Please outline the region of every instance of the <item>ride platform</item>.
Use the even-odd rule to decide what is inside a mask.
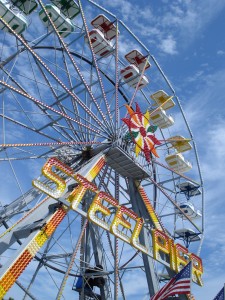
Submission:
[[[139,180],[149,177],[149,173],[145,172],[143,166],[137,162],[134,158],[128,155],[122,148],[123,147],[115,146],[110,149],[106,156],[107,158],[107,164],[111,167],[121,175],[125,177],[133,178]]]

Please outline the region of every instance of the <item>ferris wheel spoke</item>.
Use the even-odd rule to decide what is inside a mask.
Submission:
[[[9,121],[16,124],[17,125],[29,130],[30,130],[35,133],[39,134],[47,138],[51,138],[49,139],[57,141],[59,140],[53,137],[48,135],[41,131],[38,131],[34,128],[28,127],[27,125],[13,119],[5,115],[1,114],[0,113],[0,117],[1,117],[8,120]]]
[[[59,115],[76,123],[77,124],[78,124],[89,130],[98,134],[100,133],[100,130],[96,130],[84,124],[65,114],[58,111],[50,106],[47,105],[39,100],[38,100],[31,96],[17,89],[12,86],[1,80],[0,79],[0,84],[7,87],[8,88],[21,95],[35,103],[36,103],[54,112]],[[105,136],[103,135],[102,135],[103,137]]]
[[[92,123],[91,120],[86,119],[88,118],[82,117],[81,117],[69,109],[65,107],[61,104],[58,104],[58,106],[63,113],[67,115],[74,115],[77,119],[82,121],[84,123],[81,123],[79,120],[78,126],[79,124],[79,123],[84,124],[87,126],[90,126],[96,129],[96,130],[99,129],[99,125],[98,127],[97,125]],[[76,129],[76,131],[77,131],[81,133],[83,133],[82,129],[84,129],[81,126]],[[86,130],[88,129],[86,128],[85,128]],[[79,140],[81,140],[80,137]],[[102,132],[104,132],[103,130]]]
[[[36,64],[38,67],[49,88],[51,91],[55,99],[58,101],[58,98],[56,93],[52,86],[52,85],[45,74],[40,66],[40,65],[37,60],[35,60]],[[79,136],[71,121],[67,119],[66,120],[67,123],[74,135],[75,136],[80,140]],[[59,104],[57,105],[61,112],[65,114],[66,112],[62,105]],[[76,107],[76,115],[79,116],[79,113]],[[82,129],[79,125],[78,127],[82,133]],[[77,117],[78,121],[80,121],[80,119],[81,118]],[[72,138],[71,136],[70,138]]]
[[[73,86],[72,83],[72,82],[68,68],[67,62],[66,61],[64,52],[62,52],[63,56],[63,60],[65,65],[66,71],[67,74],[70,87],[71,90]],[[73,107],[75,113],[78,117],[79,122],[80,120],[78,107],[75,101],[73,100],[75,99],[71,99]],[[84,141],[85,138],[84,133],[82,133],[82,137]],[[76,133],[75,134],[76,136]]]
[[[14,93],[13,94],[11,89],[10,91],[13,97],[16,101],[19,106],[20,108],[21,106],[21,110],[24,114],[30,123],[31,123],[32,127],[36,133],[41,132],[41,130],[49,126],[47,125],[40,127],[42,128],[37,129],[33,123],[33,122],[29,116],[28,113],[25,112],[22,106],[18,100]],[[69,140],[73,140],[73,136],[69,135],[69,133],[62,128],[61,127],[62,134],[59,129],[54,126],[50,126],[58,133],[62,135],[61,136]],[[51,121],[49,124],[50,125],[52,125],[56,123],[58,121],[54,121],[54,118],[50,116],[50,114],[45,111],[47,110],[43,110],[41,106],[39,105],[38,104],[38,108],[44,112],[45,114]],[[57,119],[60,120],[63,118],[61,117]],[[26,127],[29,128],[30,128],[30,126]]]
[[[44,267],[49,275],[51,279],[58,291],[60,290],[60,288],[59,284],[57,284],[56,280],[54,278],[51,274],[47,266],[44,265]],[[61,297],[65,300],[65,297],[63,296]]]
[[[154,185],[156,185],[158,189],[163,193],[161,194],[164,194],[168,200],[172,203],[174,207],[179,210],[181,214],[183,214],[188,221],[197,229],[200,234],[202,231],[190,218],[186,215],[172,198],[172,197],[169,196],[165,190],[165,189],[162,188],[158,183],[153,180],[155,179],[150,178],[150,179]]]
[[[173,169],[172,169],[164,164],[160,163],[162,162],[156,161],[154,163],[170,171],[179,176],[179,177],[176,178],[182,178],[187,180],[193,183],[194,184],[199,185],[199,183],[192,179],[193,178],[188,177],[182,173],[180,173],[177,171]],[[159,183],[162,184],[163,184],[163,182]],[[174,178],[173,179],[174,181]]]
[[[12,95],[15,99],[28,119],[32,124],[33,126],[33,123],[28,114],[25,112],[20,103],[17,99],[13,93],[12,94]],[[46,109],[44,109],[39,105],[38,104],[39,109],[41,109],[46,115],[47,116],[50,118],[51,122],[50,121],[49,125],[52,125],[52,122],[54,119],[50,117],[48,113],[47,114]],[[68,131],[67,133],[62,127],[61,130],[63,130],[64,134],[64,136],[67,135],[70,140],[72,139],[73,141],[73,137],[70,135],[68,135]],[[17,81],[13,80],[20,89],[22,89],[22,90],[25,94],[26,92]],[[53,126],[51,127],[55,130],[59,133],[61,132],[56,128]],[[43,127],[40,129],[35,129],[36,133],[37,132],[44,128]],[[10,74],[10,78],[13,79],[11,76]],[[48,83],[50,84],[49,81]],[[68,119],[67,121],[69,121]],[[47,127],[46,125],[45,127]],[[93,127],[93,124],[92,125]]]
[[[18,147],[30,147],[45,146],[49,146],[62,145],[60,146],[67,145],[92,145],[96,144],[99,145],[108,144],[108,143],[91,141],[89,142],[49,142],[43,143],[29,143],[21,144],[23,143],[17,144],[0,144],[0,147],[6,148],[13,147],[17,148]]]
[[[106,124],[102,124],[102,126],[108,128],[109,131],[110,129],[108,122],[105,117],[100,107],[96,101],[94,96],[93,94],[80,71],[75,61],[71,55],[69,50],[62,38],[61,38],[59,33],[56,28],[53,22],[49,16],[46,10],[42,1],[40,0],[38,0],[39,3],[43,10],[44,11],[45,11],[47,17],[51,25],[54,29],[57,36],[60,42],[67,54],[70,60],[74,67],[81,79],[84,85],[92,100],[101,116],[105,123]],[[102,87],[100,76],[99,78],[100,82],[100,83]],[[67,93],[69,91],[68,89]],[[97,71],[97,66],[96,69]],[[82,105],[84,105],[83,103]],[[98,74],[98,71],[97,72]]]
[[[114,247],[113,246],[113,242],[112,242],[108,233],[109,232],[106,232],[108,243],[110,247],[110,251],[113,258],[114,262],[112,261],[110,259],[110,263],[112,268],[115,269],[115,263],[116,258],[115,257],[115,253],[118,252],[119,251],[118,244],[118,238],[116,242],[115,237],[114,240]],[[120,267],[119,269],[119,256],[117,260],[118,262],[118,268],[117,275],[115,274],[115,270],[114,271],[114,288],[116,288],[116,284],[115,277],[117,277],[116,280],[118,280],[117,285],[117,289],[116,294],[118,298],[118,291],[119,293],[118,287],[120,287],[120,289],[123,299],[126,299],[124,291],[122,279],[122,275],[120,275],[121,269]],[[117,251],[115,248],[116,248],[117,245]],[[120,254],[118,253],[117,253],[118,255]],[[115,293],[114,296],[115,298]],[[116,252],[114,251],[116,250]],[[122,256],[122,253],[121,254]],[[114,263],[114,266],[113,264]]]
[[[11,161],[8,155],[7,150],[3,151],[5,152],[6,157],[9,164],[14,177],[15,181],[22,196],[24,195],[24,192],[20,183],[18,179],[18,175],[17,177],[15,170]]]
[[[116,33],[115,50],[115,128],[116,126],[115,130],[118,131],[119,125],[119,97],[118,93],[119,83],[119,69],[118,71],[119,63],[118,65],[119,59],[119,44],[118,37],[119,33],[118,24],[118,20],[116,20]]]
[[[10,91],[12,95],[12,97],[16,100],[17,104],[21,107],[21,111],[28,120],[31,123],[32,127],[29,125],[23,124],[20,122],[7,116],[5,115],[7,114],[0,114],[0,115],[2,118],[12,122],[27,129],[32,131],[36,133],[34,134],[39,134],[41,135],[49,138],[52,139],[52,136],[50,136],[41,131],[41,130],[45,128],[46,127],[42,127],[39,129],[35,128],[35,127],[32,121],[27,112],[25,112],[19,101],[18,101],[16,96]],[[60,132],[59,129],[53,126],[52,125],[52,130],[53,129],[64,138],[70,140],[74,138],[68,134],[69,133],[63,130],[63,133]],[[54,119],[46,112],[45,111],[45,115],[50,118],[51,122],[49,123],[51,126],[54,122],[53,121]],[[38,108],[42,110],[41,106],[38,106]],[[9,109],[8,113],[12,112],[12,110],[10,111]]]
[[[93,49],[92,43],[90,37],[88,27],[85,16],[81,1],[79,0],[78,1],[81,12],[82,17],[85,29],[88,40],[88,42],[90,46],[91,51],[98,77],[102,93],[104,101],[105,101],[106,110],[108,115],[110,119],[109,121],[111,124],[111,130],[112,128],[112,117],[110,111],[110,107],[107,100],[105,92],[103,85],[102,79],[100,74],[97,62],[95,53]]]
[[[49,253],[51,250],[57,243],[60,244],[60,240],[68,229],[70,229],[72,224],[78,219],[79,215],[77,214],[75,214],[75,216],[73,218],[64,229],[59,235],[58,237],[54,239],[52,237],[52,242],[50,246],[48,248]],[[74,246],[73,244],[72,246]],[[65,254],[67,254],[66,252]]]
[[[79,100],[77,96],[68,89],[65,85],[50,69],[42,60],[27,43],[9,26],[7,22],[6,23],[2,17],[0,17],[0,19],[3,23],[16,37],[25,47],[39,62],[46,70],[48,72],[52,75],[52,76],[71,97],[75,99],[84,110],[91,115],[91,116],[101,127],[105,127],[104,123],[100,122],[95,116],[82,101]],[[93,96],[93,99],[92,99],[96,105],[97,108],[100,109]],[[0,83],[4,85],[2,81],[0,81]],[[79,123],[78,121],[75,123]]]

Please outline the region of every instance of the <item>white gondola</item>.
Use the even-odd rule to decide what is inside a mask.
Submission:
[[[169,167],[173,169],[175,171],[180,172],[178,173],[183,173],[187,172],[192,169],[192,166],[190,162],[186,161],[181,153],[174,153],[166,156],[165,159]]]
[[[188,151],[192,149],[192,145],[190,143],[190,139],[187,139],[182,136],[173,136],[166,140],[169,141],[173,147],[174,148],[179,152],[183,152]]]
[[[135,49],[125,55],[126,60],[131,64],[120,71],[123,81],[132,87],[139,90],[146,86],[149,82],[148,78],[143,74],[143,69],[145,70],[149,68],[150,68],[150,64],[145,56],[137,50]]]
[[[56,28],[59,32],[59,34],[63,37],[67,37],[70,33],[74,31],[74,26],[70,20],[70,19],[65,17],[60,11],[59,8],[52,4],[47,4],[45,7],[49,16],[53,22]],[[43,23],[46,28],[52,29],[52,27],[46,14],[43,9],[39,12],[39,16]]]
[[[18,8],[12,7],[12,6],[9,2],[4,0],[0,0],[0,15],[10,26],[17,34],[21,34],[28,26],[28,22],[26,18],[21,12]],[[6,26],[1,22],[0,23],[0,29],[1,29],[7,32],[10,32]]]
[[[184,202],[179,204],[179,208],[191,219],[197,219],[202,217],[202,214],[200,210],[195,209],[194,205],[190,202]],[[181,216],[181,217],[183,216],[181,212],[180,213],[179,209],[175,208],[175,213]]]
[[[158,106],[162,106],[163,109],[166,110],[171,108],[175,106],[175,104],[171,97],[166,93],[162,90],[159,90],[150,96],[154,103],[153,105]]]
[[[150,111],[150,115],[152,123],[162,129],[165,128],[172,126],[174,123],[174,118],[173,120],[172,116],[166,114],[165,110],[161,109],[163,108],[159,108],[155,111]]]
[[[91,21],[92,26],[97,29],[101,31],[103,33],[106,40],[111,40],[115,38],[117,34],[117,29],[115,25],[115,22],[112,22],[104,15],[101,14],[96,17],[96,18]],[[118,34],[119,36],[119,32],[118,30]]]
[[[12,3],[27,15],[33,12],[38,6],[37,2],[34,0],[11,0]]]
[[[145,68],[145,70],[146,70],[151,67],[151,66],[148,60],[147,62],[147,57],[142,54],[142,53],[135,49],[131,51],[125,55],[126,60],[131,64],[134,65],[141,71]]]
[[[72,19],[76,17],[80,12],[80,10],[78,4],[73,0],[51,0],[52,3],[60,9],[60,10],[67,18]]]
[[[132,64],[128,66],[120,71],[123,81],[129,85],[130,86],[134,88],[138,87],[137,89],[141,89],[149,83],[149,82],[146,76],[144,74],[141,79],[140,81],[141,74],[140,70],[134,65]]]
[[[94,53],[99,56],[102,57],[106,57],[112,54],[114,50],[113,43],[105,38],[103,33],[99,30],[98,29],[94,29],[90,31],[89,34],[91,41]],[[89,43],[87,36],[85,36],[85,41],[88,45]]]

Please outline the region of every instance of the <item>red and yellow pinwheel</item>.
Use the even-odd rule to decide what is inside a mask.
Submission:
[[[159,140],[157,139],[153,133],[157,130],[157,126],[152,126],[150,123],[150,114],[148,110],[144,115],[140,110],[140,106],[136,103],[136,111],[133,111],[133,110],[130,106],[126,105],[126,107],[130,116],[129,118],[123,118],[122,120],[125,122],[129,129],[129,133],[130,137],[135,144],[136,144],[135,149],[135,151],[137,157],[141,150],[144,154],[148,163],[150,160],[150,153],[154,154],[157,157],[159,157],[156,151],[155,146],[155,145],[159,145],[161,144]]]

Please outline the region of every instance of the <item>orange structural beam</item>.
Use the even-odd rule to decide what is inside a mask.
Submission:
[[[144,189],[140,184],[139,182],[136,182],[136,185],[140,195],[142,199],[154,225],[156,229],[163,231],[164,231],[164,228],[161,221],[159,219],[156,212],[155,211]]]
[[[64,218],[66,214],[66,210],[63,208],[59,208],[51,217],[48,221],[46,225],[39,231],[37,233],[33,238],[31,242],[26,246],[20,254],[15,261],[13,261],[11,265],[7,271],[0,279],[0,300],[2,298],[15,282],[31,261],[36,254],[55,230]]]

